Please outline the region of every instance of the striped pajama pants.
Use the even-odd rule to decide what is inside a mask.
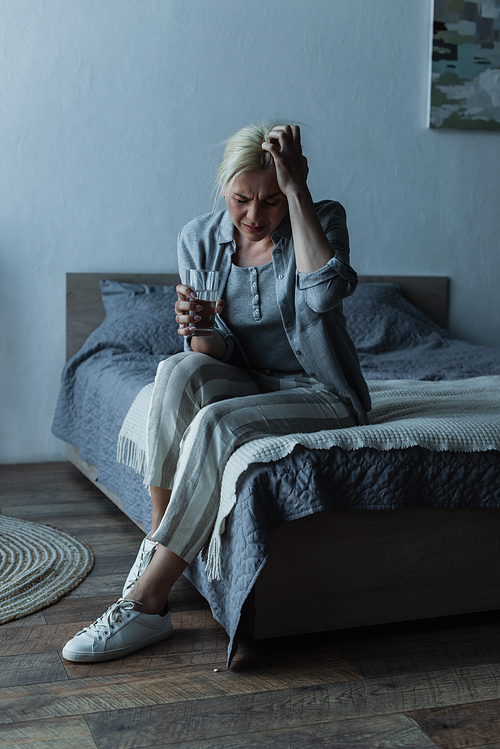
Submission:
[[[225,466],[231,455],[240,445],[258,438],[355,426],[357,422],[350,402],[341,399],[335,391],[303,374],[247,372],[203,354],[186,352],[175,355],[161,362],[158,368],[149,409],[147,429],[145,484],[172,490],[171,498],[161,523],[153,537],[190,564],[209,538],[217,516],[222,476]]]

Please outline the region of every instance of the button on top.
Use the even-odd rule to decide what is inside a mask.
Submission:
[[[278,277],[281,281],[284,277],[284,276],[283,274],[279,274]]]
[[[293,326],[293,323],[290,321],[289,321],[286,323],[286,327],[289,328]]]

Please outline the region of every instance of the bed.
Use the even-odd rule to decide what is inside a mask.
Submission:
[[[238,628],[258,639],[500,608],[500,410],[500,349],[478,346],[456,340],[447,331],[449,281],[443,277],[361,277],[358,291],[345,303],[345,311],[375,403],[371,426],[318,436],[323,440],[310,445],[300,434],[278,446],[270,439],[239,448],[228,465],[225,497],[233,498],[214,533],[222,579],[210,579],[201,554],[185,573],[208,601],[215,617],[229,633],[228,663],[236,649]],[[172,313],[176,275],[112,274],[67,274],[67,361],[52,432],[66,442],[68,458],[146,532],[150,523],[149,495],[136,472],[116,462],[116,437],[131,404],[153,379],[159,361],[181,349]],[[414,437],[415,425],[423,425],[421,434]]]

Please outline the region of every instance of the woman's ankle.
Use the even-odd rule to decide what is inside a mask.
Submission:
[[[140,613],[151,615],[157,615],[161,613],[165,608],[166,602],[164,602],[160,605],[156,604],[141,602],[136,600],[128,593],[127,598],[131,597],[134,602],[134,609]]]
[[[159,543],[149,564],[132,588],[127,592],[126,597],[140,603],[136,608],[143,613],[157,614],[162,611],[167,601],[172,587],[187,567],[188,563],[169,549]]]
[[[136,584],[127,594],[125,598],[133,600],[135,605],[135,609],[141,613],[150,614],[159,614],[165,607],[167,601],[162,597],[157,597],[150,594],[145,594],[139,591],[140,586]]]

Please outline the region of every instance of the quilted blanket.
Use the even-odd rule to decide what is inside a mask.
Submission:
[[[299,444],[309,449],[328,449],[335,446],[345,450],[357,450],[364,447],[386,450],[402,449],[418,446],[432,450],[458,452],[482,452],[488,450],[500,450],[500,375],[452,381],[435,382],[406,380],[368,381],[373,407],[370,416],[370,425],[339,430],[327,430],[311,433],[299,433],[277,437],[272,436],[250,442],[240,447],[229,460],[224,472],[218,515],[208,550],[206,572],[209,581],[222,579],[221,552],[221,537],[225,529],[226,519],[236,503],[238,479],[250,465],[278,460],[289,454]],[[140,472],[143,467],[145,428],[153,384],[148,384],[136,397],[123,424],[118,441],[118,460]]]
[[[368,381],[372,402],[370,425],[339,430],[328,430],[312,433],[270,437],[252,441],[240,447],[228,461],[223,478],[219,511],[208,551],[206,572],[208,580],[220,580],[222,575],[221,560],[221,537],[225,529],[226,519],[236,503],[236,488],[239,477],[252,464],[276,461],[286,456],[299,444],[310,449],[326,449],[336,446],[348,451],[368,447],[383,450],[402,449],[417,446],[438,451],[465,452],[480,452],[488,450],[500,450],[500,375],[454,381],[422,382],[408,380]]]

